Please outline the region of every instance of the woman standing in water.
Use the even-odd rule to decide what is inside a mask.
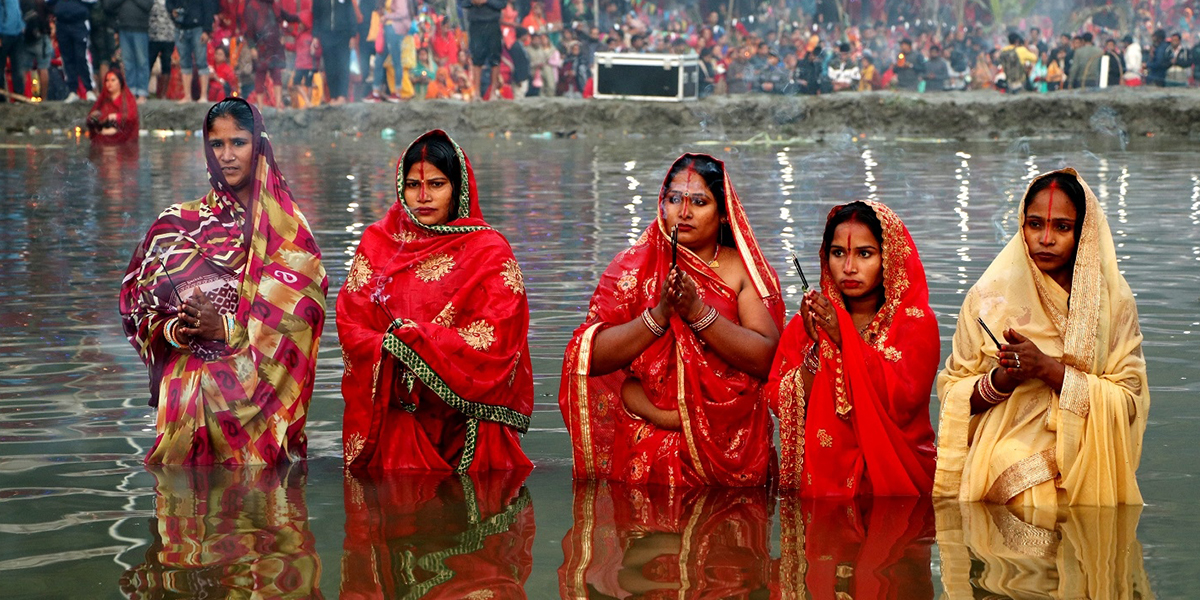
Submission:
[[[157,406],[156,441],[145,461],[151,464],[271,464],[304,458],[306,451],[305,421],[312,388],[319,338],[324,322],[327,281],[316,242],[274,160],[273,151],[258,110],[242,99],[230,98],[211,107],[204,122],[204,142],[212,191],[199,200],[173,205],[161,213],[134,254],[122,284],[120,306],[124,331],[150,370],[150,406]]]
[[[528,342],[529,310],[521,271],[506,239],[483,220],[473,172],[466,156],[444,131],[435,130],[418,137],[402,156],[397,166],[396,202],[384,218],[366,229],[338,300],[337,321],[345,366],[342,388],[346,404],[343,428],[344,462],[354,470],[454,470],[460,472],[531,468],[532,464],[520,448],[520,435],[528,430],[533,403],[533,384]]]
[[[662,184],[656,220],[633,246],[619,253],[602,275],[587,316],[567,348],[558,401],[573,443],[574,475],[577,479],[610,479],[675,486],[750,486],[765,485],[773,458],[770,417],[760,394],[778,341],[783,312],[777,276],[764,259],[722,163],[706,155],[686,154],[673,164]],[[677,248],[671,241],[677,230]]]
[[[785,329],[766,394],[780,422],[781,458],[780,487],[800,490],[804,496],[914,496],[930,494],[934,464],[934,438],[929,415],[930,394],[938,364],[940,343],[935,316],[930,306],[925,275],[917,249],[901,219],[886,206],[872,202],[855,202],[832,209],[827,220],[821,247],[821,291],[806,290],[800,311]]]
[[[93,143],[103,143],[118,144],[130,141],[137,141],[139,133],[139,117],[136,99],[126,85],[123,74],[118,70],[110,70],[105,74],[103,89],[88,114],[87,125]]]
[[[1149,395],[1136,304],[1129,287],[1120,272],[1109,227],[1095,196],[1074,170],[1066,169],[1035,177],[1020,205],[1021,227],[965,297],[953,343],[953,351],[937,381],[941,410],[934,495],[959,499],[1051,508],[1062,504],[1104,506],[1143,503],[1136,478],[1149,405]],[[1002,334],[1002,341],[991,337],[988,329]]]

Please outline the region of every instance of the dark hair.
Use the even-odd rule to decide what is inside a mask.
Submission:
[[[238,99],[225,99],[213,105],[208,112],[205,124],[205,131],[211,130],[214,121],[220,117],[231,117],[240,129],[250,132],[254,131],[254,115],[249,105],[246,101]]]
[[[1031,35],[1034,32],[1041,33],[1041,29],[1040,28],[1035,26],[1036,27],[1031,27],[1029,31],[1030,31]]]
[[[660,198],[660,202],[665,194],[672,180],[680,173],[689,168],[699,174],[713,196],[721,216],[726,216],[727,212],[724,189],[725,174],[723,169],[714,159],[704,156],[687,156],[677,161],[668,172]],[[734,247],[734,241],[731,227],[727,224],[720,225],[719,239],[724,245]]]
[[[1021,40],[1021,35],[1015,32],[1012,32],[1008,34],[1007,38],[1010,44],[1018,44]]]
[[[1152,35],[1152,39],[1157,40],[1160,42],[1165,41],[1166,37],[1166,31],[1160,28],[1154,31]]]
[[[913,43],[911,39],[906,37],[907,38],[903,38],[900,42],[901,45],[907,45],[912,46]]]
[[[937,45],[932,45],[930,49],[931,54],[932,53],[937,53],[941,51],[941,47]]]
[[[441,136],[426,136],[413,143],[405,153],[402,160],[403,168],[402,178],[407,178],[409,171],[416,164],[423,161],[429,163],[441,171],[450,181],[452,188],[452,204],[450,212],[450,220],[458,219],[458,201],[460,197],[462,186],[462,166],[454,145],[447,139]]]
[[[1086,213],[1086,195],[1077,177],[1064,173],[1055,173],[1039,179],[1031,186],[1025,197],[1024,204],[1024,210],[1027,215],[1029,205],[1034,197],[1039,193],[1054,184],[1055,188],[1065,193],[1075,207],[1077,214],[1075,225],[1075,237],[1077,244],[1081,236],[1083,224]]]
[[[1092,43],[1094,39],[1093,34],[1089,32],[1085,32],[1081,35],[1081,39],[1086,43]]]
[[[826,224],[822,241],[822,253],[825,259],[828,260],[834,234],[838,226],[847,222],[858,222],[866,225],[875,237],[880,246],[881,252],[883,251],[883,238],[882,225],[873,208],[861,201],[855,201],[842,206],[835,211],[829,218]]]
[[[851,47],[849,43],[843,42],[838,45],[839,52],[846,53],[851,51]]]

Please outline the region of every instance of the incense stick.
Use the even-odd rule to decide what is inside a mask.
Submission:
[[[678,225],[673,227],[671,237],[672,255],[671,268],[673,269],[677,266],[678,246]]]
[[[977,321],[981,326],[997,347],[998,351],[1001,345],[1001,344],[990,330],[986,324],[981,317],[977,317]]]
[[[794,252],[791,254],[791,258],[796,269],[802,281],[802,291],[808,291],[809,285],[804,275],[799,262]]]
[[[165,276],[166,276],[174,294],[180,305],[180,311],[184,303],[184,302],[180,296],[176,285],[170,275],[163,256],[166,254],[166,250],[160,246],[155,246],[153,253],[155,258],[159,264]]]

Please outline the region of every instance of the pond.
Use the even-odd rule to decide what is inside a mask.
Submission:
[[[1200,427],[1200,151],[1192,144],[1101,136],[971,144],[928,139],[876,139],[847,133],[817,142],[623,136],[569,140],[496,136],[458,139],[474,163],[486,218],[510,239],[525,276],[531,309],[530,344],[536,381],[536,409],[524,447],[537,466],[525,481],[503,474],[475,479],[399,475],[368,482],[342,475],[340,428],[342,363],[330,309],[309,418],[309,461],[286,469],[146,469],[140,462],[155,437],[145,369],[120,330],[116,293],[133,249],[162,207],[201,196],[208,187],[200,141],[193,135],[143,137],[138,151],[89,151],[87,140],[45,136],[0,137],[0,324],[0,563],[6,598],[223,597],[245,587],[284,597],[569,597],[765,597],[769,587],[785,596],[930,597],[937,593],[964,594],[1186,597],[1194,593],[1200,523],[1195,442]],[[670,162],[684,151],[709,152],[725,160],[765,252],[783,281],[790,314],[798,307],[800,287],[786,257],[794,250],[813,271],[825,216],[832,204],[869,197],[887,203],[905,220],[923,257],[946,356],[963,296],[1014,230],[1016,204],[1034,173],[1074,165],[1091,185],[1109,217],[1125,276],[1137,296],[1153,397],[1139,477],[1147,505],[1139,509],[1067,511],[1040,528],[993,508],[882,500],[866,504],[801,503],[760,490],[650,491],[571,483],[570,444],[556,405],[562,353],[605,266],[653,220],[658,187]],[[395,162],[406,141],[367,137],[276,138],[275,153],[323,248],[333,304],[361,233],[393,204]]]

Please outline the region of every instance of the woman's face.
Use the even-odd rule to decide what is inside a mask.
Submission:
[[[1037,193],[1026,209],[1022,230],[1030,256],[1040,270],[1050,275],[1060,274],[1073,268],[1076,245],[1075,226],[1078,215],[1074,205],[1063,190],[1054,188],[1047,188]]]
[[[837,226],[828,250],[828,265],[836,287],[848,299],[864,298],[880,292],[883,284],[883,274],[881,244],[869,227],[858,221],[846,221]]]
[[[121,92],[121,84],[117,74],[109,72],[105,78],[105,89],[110,96],[115,97]]]
[[[448,176],[435,166],[427,161],[420,161],[411,166],[405,176],[403,195],[407,206],[420,223],[429,226],[446,224],[450,219],[450,214],[453,203],[453,187]]]
[[[252,178],[251,162],[252,154],[252,134],[240,127],[232,116],[224,115],[213,119],[208,134],[208,142],[214,153],[226,181],[236,194],[249,184]]]
[[[669,184],[663,200],[663,211],[668,235],[677,224],[679,228],[678,239],[679,243],[694,251],[715,247],[721,220],[720,210],[711,191],[703,178],[693,169],[689,167],[675,175]]]

